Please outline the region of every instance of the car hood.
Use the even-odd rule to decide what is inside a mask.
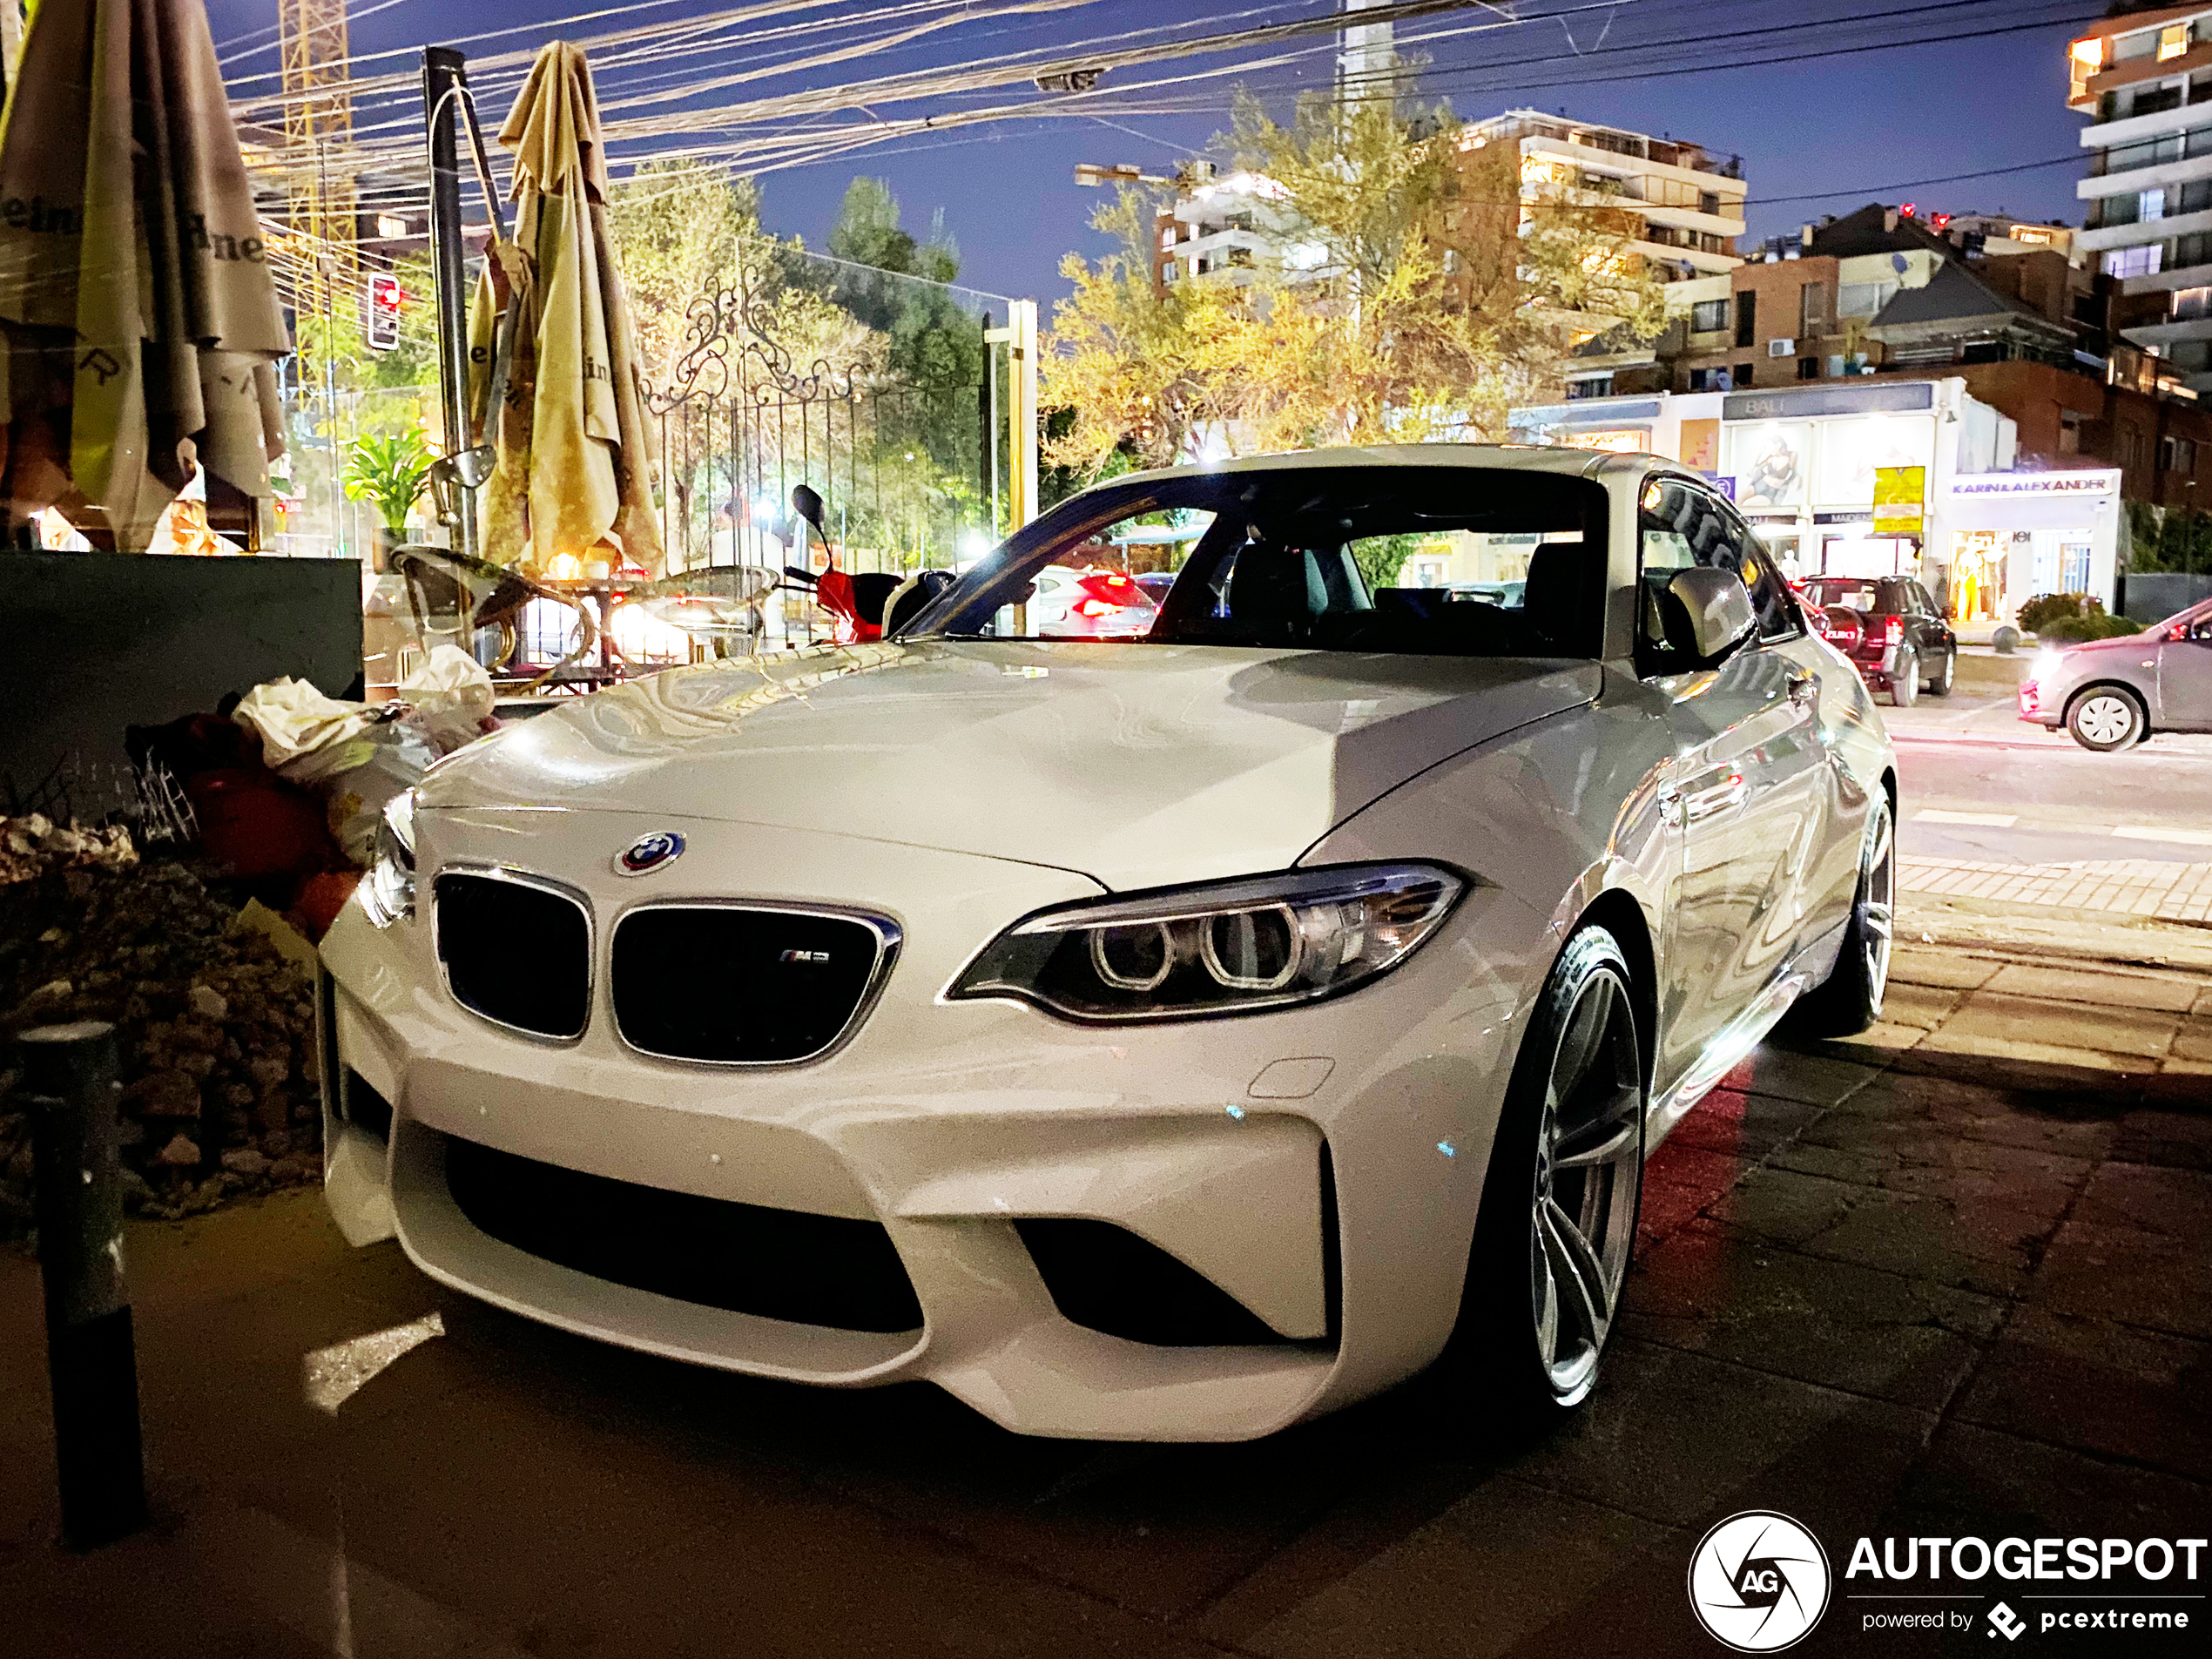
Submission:
[[[509,727],[435,765],[419,792],[424,809],[618,809],[630,813],[820,831],[1069,868],[1120,889],[1287,867],[1326,831],[1413,775],[1488,738],[1594,700],[1603,678],[1598,664],[1132,644],[921,641],[817,650],[682,669],[611,689]]]

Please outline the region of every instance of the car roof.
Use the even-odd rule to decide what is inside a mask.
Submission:
[[[1663,456],[1587,450],[1566,447],[1464,443],[1432,443],[1339,447],[1277,453],[1126,474],[1106,482],[1107,486],[1123,486],[1214,474],[1274,472],[1325,469],[1451,466],[1521,470],[1595,477],[1607,473],[1681,469]]]

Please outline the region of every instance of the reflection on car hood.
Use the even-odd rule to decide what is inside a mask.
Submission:
[[[1595,699],[1602,678],[1596,664],[1361,655],[1208,646],[931,641],[819,650],[688,668],[611,689],[513,726],[440,763],[421,786],[425,808],[599,808],[830,832],[1067,867],[1119,889],[1286,867],[1324,833],[1407,778],[1486,738]]]

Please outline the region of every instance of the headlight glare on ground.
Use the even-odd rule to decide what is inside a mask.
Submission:
[[[1464,877],[1429,865],[1367,865],[1286,873],[1056,908],[1027,919],[992,942],[956,980],[948,995],[955,999],[1012,995],[1068,1019],[1090,1022],[1156,1021],[1253,1011],[1316,1000],[1361,985],[1398,964],[1435,930],[1467,887]]]
[[[380,818],[373,860],[361,885],[363,904],[370,917],[381,927],[414,916],[415,886],[414,817],[415,795],[411,788],[388,800]]]

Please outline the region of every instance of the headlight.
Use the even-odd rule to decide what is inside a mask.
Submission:
[[[390,799],[381,815],[372,863],[360,887],[365,910],[380,928],[414,915],[415,888],[415,791],[409,789]]]
[[[1143,1022],[1242,1013],[1315,1001],[1361,985],[1397,965],[1436,929],[1467,888],[1465,877],[1426,865],[1368,865],[1291,872],[1059,907],[1026,918],[988,946],[954,982],[950,998],[1014,996],[1066,1019],[1087,1022]]]

